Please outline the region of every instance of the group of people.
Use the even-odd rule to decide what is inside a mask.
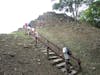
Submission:
[[[33,28],[30,24],[29,26],[26,22],[23,26],[24,30],[25,30],[25,34],[32,35],[32,37],[38,37],[38,31],[37,33],[36,28]]]
[[[29,24],[25,23],[23,26],[24,31],[25,29],[25,34],[30,35],[31,35],[34,40],[35,38],[36,43],[35,41],[35,46],[37,46],[39,36],[37,30],[36,32],[36,28],[33,27]]]
[[[66,66],[65,64],[65,66],[68,73],[70,73],[71,72],[70,67],[71,66],[73,65],[70,63],[70,57],[73,56],[71,51],[66,47],[63,47],[62,50],[65,61]],[[39,37],[37,30],[36,32],[36,28],[32,28],[32,26],[31,26],[26,23],[23,27],[25,31],[26,34],[27,32],[27,34],[32,36],[34,39],[35,37],[36,43],[37,46],[38,37]]]

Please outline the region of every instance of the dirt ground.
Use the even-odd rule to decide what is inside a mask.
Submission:
[[[64,75],[61,71],[52,65],[48,59],[47,61],[46,55],[43,54],[40,50],[44,49],[45,48],[41,45],[43,44],[39,44],[37,48],[34,45],[34,41],[32,39],[28,38],[21,37],[19,36],[2,34],[1,36],[0,34],[0,75]]]

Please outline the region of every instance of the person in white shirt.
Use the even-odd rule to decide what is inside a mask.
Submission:
[[[33,39],[34,36],[35,28],[31,28],[30,32],[32,36]]]
[[[36,45],[36,47],[38,42],[39,36],[39,35],[37,31],[35,31],[34,33],[35,35]]]
[[[70,57],[72,54],[70,50],[66,47],[63,47],[63,53],[65,60],[65,66],[68,73],[70,73],[70,66],[72,66],[72,64],[70,62]]]
[[[31,31],[32,37],[38,37],[38,33],[35,28],[31,28]]]
[[[30,35],[31,28],[28,26],[27,29],[27,34]]]
[[[39,39],[39,35],[37,31],[36,32],[36,28],[31,28],[31,34],[33,39],[35,39],[36,43],[35,45],[37,45],[38,39]]]
[[[23,28],[25,32],[26,35],[27,33],[27,28],[28,26],[26,22],[23,26]]]

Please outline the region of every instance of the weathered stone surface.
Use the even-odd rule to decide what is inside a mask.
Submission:
[[[20,43],[17,43],[18,46],[22,46],[24,44]]]

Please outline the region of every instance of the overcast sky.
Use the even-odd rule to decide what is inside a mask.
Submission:
[[[0,0],[0,33],[9,33],[16,30],[20,27],[22,27],[24,23],[28,23],[30,21],[35,19],[44,12],[51,11],[52,9],[52,7],[51,0]]]
[[[15,31],[19,28],[21,27],[26,23],[28,23],[32,20],[36,19],[37,17],[45,12],[50,11],[52,11],[52,7],[53,2],[54,2],[58,2],[59,0],[0,0],[0,33],[9,33],[13,31]],[[80,10],[84,8],[86,8],[86,6],[83,6],[83,8],[80,8]],[[54,1],[52,2],[50,1]],[[69,14],[70,16],[70,13]]]

